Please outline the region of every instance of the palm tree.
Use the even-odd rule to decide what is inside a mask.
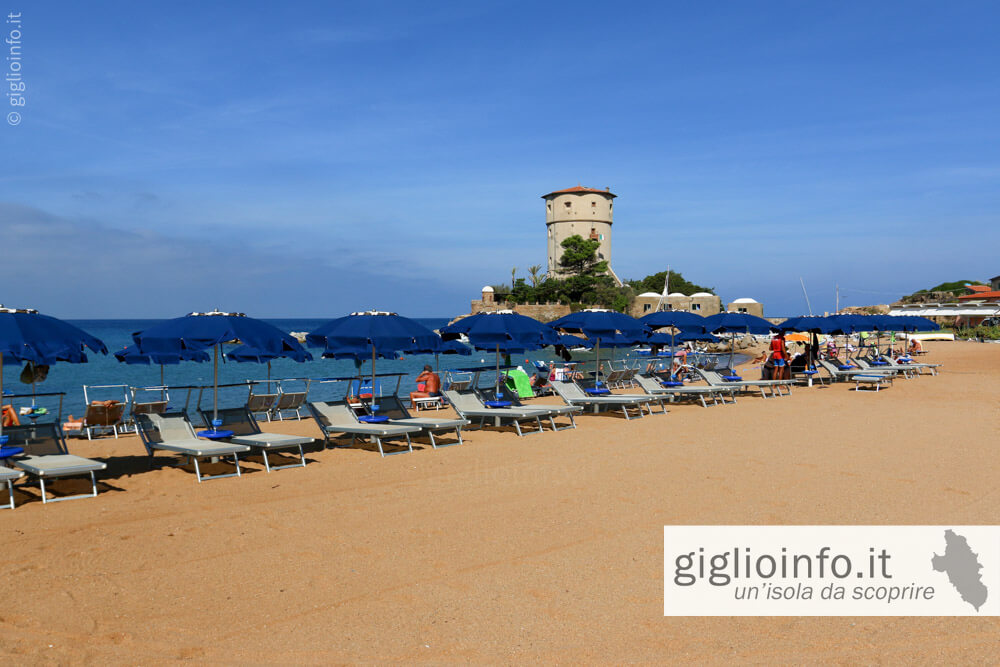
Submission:
[[[512,270],[512,280],[511,287],[512,291],[515,288],[516,276],[517,267],[513,267]]]
[[[537,287],[541,281],[544,275],[540,275],[541,265],[534,265],[527,268],[533,287]]]

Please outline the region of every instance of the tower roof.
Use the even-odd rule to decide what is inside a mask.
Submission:
[[[542,196],[541,198],[546,198],[554,195],[565,194],[575,194],[592,193],[605,195],[614,198],[618,196],[612,193],[611,193],[609,188],[602,190],[579,185],[577,186],[561,190],[554,191]]]

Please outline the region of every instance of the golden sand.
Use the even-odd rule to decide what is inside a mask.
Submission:
[[[465,445],[390,457],[360,449],[312,449],[309,467],[266,474],[258,461],[248,462],[244,477],[198,483],[188,470],[167,467],[148,470],[144,451],[136,437],[69,442],[72,453],[108,460],[98,498],[42,506],[33,487],[18,493],[18,509],[0,511],[5,598],[0,617],[0,650],[9,662],[149,662],[172,661],[300,663],[417,661],[440,662],[805,662],[995,662],[1000,632],[996,618],[663,618],[662,525],[670,524],[995,524],[1000,513],[997,387],[1000,376],[1000,345],[935,343],[926,359],[947,364],[941,375],[901,381],[879,394],[850,391],[847,385],[797,390],[788,399],[743,398],[734,406],[673,405],[669,413],[626,422],[617,416],[582,416],[579,429],[519,438],[509,432],[470,431]],[[317,435],[315,424],[306,421],[263,424],[267,431]]]

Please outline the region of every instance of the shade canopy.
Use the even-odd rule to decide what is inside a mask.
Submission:
[[[456,339],[464,335],[475,349],[492,351],[498,349],[503,352],[520,353],[531,350],[536,350],[546,346],[558,344],[558,334],[553,328],[534,319],[511,311],[499,311],[495,312],[481,312],[461,319],[440,329],[441,336],[445,341]]]
[[[732,313],[726,312],[710,316],[705,319],[703,325],[706,331],[714,333],[744,333],[764,335],[777,330],[776,326],[771,324],[768,320],[746,313]]]
[[[323,357],[362,360],[375,356],[391,359],[397,358],[399,353],[434,353],[440,350],[441,339],[437,334],[415,321],[392,312],[378,311],[366,311],[354,313],[325,323],[307,335],[306,341],[310,346],[323,348]]]
[[[134,333],[133,338],[142,354],[179,354],[184,350],[204,350],[226,342],[240,342],[258,350],[263,354],[288,357],[297,361],[306,361],[308,354],[295,338],[270,324],[247,316],[241,313],[228,313],[213,311],[205,313],[194,313],[160,323],[141,332]]]
[[[678,311],[671,310],[651,313],[642,317],[639,321],[652,329],[667,327],[673,327],[681,330],[704,327],[705,318],[699,315],[685,311]]]
[[[51,365],[59,361],[82,363],[88,361],[84,348],[106,355],[108,349],[102,341],[71,324],[47,315],[43,315],[32,309],[12,309],[0,307],[0,352],[5,362],[29,362],[41,365]]]
[[[241,363],[249,362],[262,363],[267,363],[287,355],[281,354],[276,354],[265,352],[246,344],[243,344],[225,353],[225,357],[230,360]],[[304,352],[305,358],[300,361],[313,361],[313,356],[309,351]]]
[[[138,346],[134,344],[113,353],[115,357],[119,362],[131,365],[138,364],[149,365],[153,363],[161,365],[174,365],[184,361],[206,362],[211,360],[211,356],[204,350],[182,350],[178,353],[168,353],[160,354],[156,353],[146,354],[140,352]]]
[[[548,324],[553,328],[568,333],[575,333],[582,334],[593,340],[614,340],[631,339],[632,344],[644,342],[647,336],[647,329],[644,323],[627,315],[615,311],[600,309],[584,309],[558,319]]]
[[[836,332],[837,328],[835,324],[831,322],[830,317],[824,316],[803,316],[790,318],[776,326],[782,331],[810,332],[827,334]]]

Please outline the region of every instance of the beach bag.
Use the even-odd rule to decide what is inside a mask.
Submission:
[[[36,365],[31,362],[27,362],[22,370],[19,378],[22,383],[27,384],[31,384],[44,381],[46,379],[49,368],[47,365]]]

